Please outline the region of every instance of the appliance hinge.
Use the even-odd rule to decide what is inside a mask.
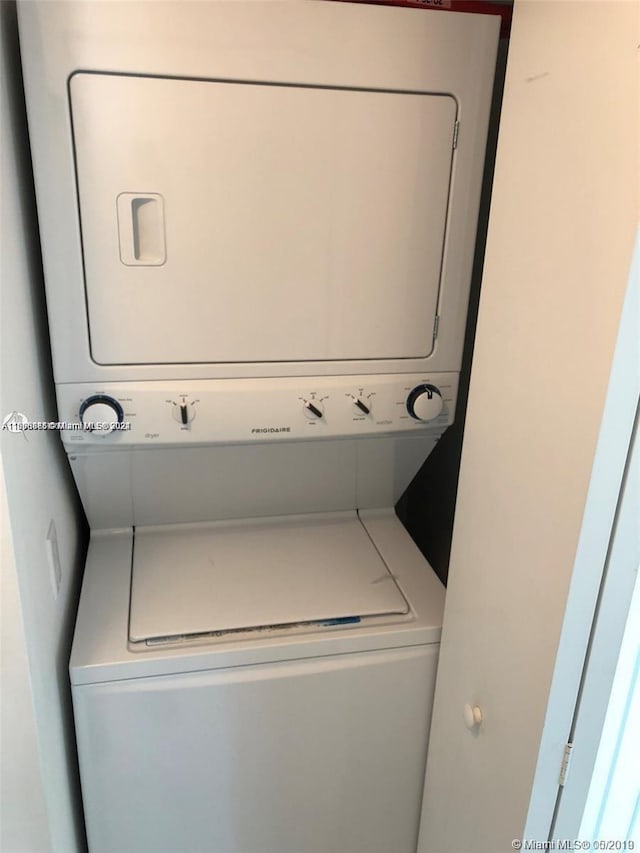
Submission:
[[[439,315],[436,314],[434,319],[433,338],[434,342],[437,338],[439,326]]]
[[[565,786],[566,781],[569,769],[570,761],[573,747],[573,743],[570,742],[565,745],[563,752],[560,770],[559,781],[559,786],[561,787]]]
[[[459,121],[456,120],[454,125],[453,140],[453,149],[456,149],[457,147],[459,131]]]

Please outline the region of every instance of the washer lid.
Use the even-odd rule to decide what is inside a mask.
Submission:
[[[132,573],[129,637],[134,642],[158,638],[363,616],[409,613],[409,605],[355,513],[346,513],[226,522],[207,525],[184,525],[156,528],[136,529]]]

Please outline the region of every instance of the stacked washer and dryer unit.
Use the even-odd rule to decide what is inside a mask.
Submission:
[[[395,517],[393,506],[454,416],[498,31],[495,17],[329,2],[87,3],[27,2],[18,9],[59,415],[74,424],[62,437],[92,531],[70,667],[85,819],[91,853],[415,853],[445,590]]]

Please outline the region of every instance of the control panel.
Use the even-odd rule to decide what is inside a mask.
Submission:
[[[212,380],[184,382],[147,382],[59,385],[57,389],[60,417],[67,421],[62,436],[68,446],[93,444],[101,447],[141,445],[210,444],[368,436],[419,430],[441,432],[453,422],[458,380],[458,373],[441,373],[428,376],[419,374],[358,376]]]

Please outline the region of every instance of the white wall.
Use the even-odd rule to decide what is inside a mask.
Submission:
[[[424,853],[497,853],[525,834],[545,840],[551,821],[563,743],[568,731],[623,466],[631,424],[615,423],[608,444],[608,466],[601,465],[589,504],[595,508],[593,529],[582,529],[638,217],[637,80],[638,6],[627,2],[516,2],[507,72],[455,522],[446,610],[427,773],[420,850]],[[580,576],[571,589],[587,606],[575,607],[573,633],[562,649],[563,677],[552,682],[574,567]],[[467,731],[462,720],[466,702],[482,706],[485,720],[477,735]]]
[[[14,550],[9,525],[4,478],[0,458],[1,573],[0,577],[1,627],[0,647],[3,697],[0,721],[0,782],[1,800],[0,849],[16,853],[25,853],[51,849],[39,760],[36,725],[32,698],[22,610],[18,588]]]
[[[67,666],[84,538],[84,523],[58,436],[52,432],[31,433],[28,437],[6,432],[0,433],[2,509],[2,815],[0,845],[3,853],[42,853],[49,851],[72,852],[83,847]],[[29,158],[21,90],[14,3],[2,2],[0,6],[2,99],[1,112],[2,195],[1,360],[0,419],[9,411],[18,410],[33,420],[56,420]],[[58,597],[54,598],[44,540],[52,520],[56,526],[63,578]]]

